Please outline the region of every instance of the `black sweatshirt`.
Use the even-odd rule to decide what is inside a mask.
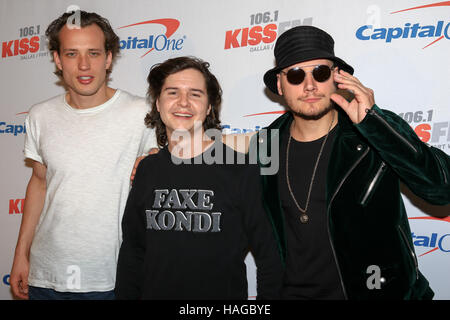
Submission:
[[[252,253],[257,267],[257,283],[258,299],[279,299],[283,273],[281,259],[270,223],[262,205],[259,166],[249,164],[247,157],[244,164],[236,164],[238,153],[221,143],[217,142],[200,156],[187,160],[194,164],[175,164],[166,146],[157,154],[149,156],[140,162],[128,199],[122,223],[123,242],[120,250],[115,291],[117,299],[248,299],[248,294],[245,259],[249,249]],[[208,151],[211,156],[219,155],[218,150],[223,152],[223,159],[232,154],[235,164],[206,164],[204,157]],[[174,158],[177,163],[182,160]]]

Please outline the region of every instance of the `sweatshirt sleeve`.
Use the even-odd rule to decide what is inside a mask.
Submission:
[[[431,203],[437,205],[445,205],[450,203],[450,156],[438,149],[427,145],[420,140],[407,122],[393,112],[380,109],[376,104],[369,110],[367,110],[367,114],[363,121],[355,126],[359,131],[368,141],[371,146],[376,149],[382,159],[396,172],[399,177],[410,189],[414,193],[418,196]]]
[[[144,269],[145,239],[146,223],[144,205],[145,197],[144,199],[145,183],[145,158],[138,166],[133,185],[128,197],[126,206],[122,221],[123,241],[119,253],[115,290],[116,299],[125,300],[136,300],[142,298],[142,285],[144,282]]]
[[[249,240],[250,250],[254,258],[257,269],[257,300],[272,299],[280,299],[283,272],[283,268],[281,256],[268,216],[263,207],[261,185],[259,173],[259,167],[256,165],[251,165],[245,171],[241,185],[241,193],[245,216],[244,226]]]

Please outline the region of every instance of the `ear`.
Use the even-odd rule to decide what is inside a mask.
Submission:
[[[62,71],[62,65],[59,55],[57,51],[53,51],[53,58],[56,65],[58,69]]]
[[[105,54],[107,55],[106,58],[106,70],[110,69],[110,68],[112,64],[112,53],[113,52],[109,51]]]
[[[212,109],[212,107],[210,104],[208,107],[207,113],[207,117],[209,115]]]
[[[277,75],[277,87],[278,93],[281,97],[283,94],[282,95],[281,85],[281,78],[279,72]]]
[[[160,98],[156,99],[156,107],[158,112],[160,112],[159,103],[159,99]]]

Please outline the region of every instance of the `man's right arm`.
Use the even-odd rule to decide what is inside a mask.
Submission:
[[[278,239],[263,203],[263,195],[259,165],[249,165],[243,174],[239,183],[240,189],[242,208],[244,215],[244,224],[248,239],[251,252],[254,258],[257,269],[257,300],[276,300],[281,298],[281,291],[283,280],[284,267]]]
[[[46,167],[39,162],[33,160],[33,171],[27,187],[22,220],[11,273],[10,278],[10,282],[13,293],[17,298],[28,299],[28,284],[29,262],[29,253],[36,226],[39,220],[44,204],[46,192]]]

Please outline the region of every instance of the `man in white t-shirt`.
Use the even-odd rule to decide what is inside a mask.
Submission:
[[[66,93],[33,106],[26,120],[27,132],[24,151],[25,157],[32,160],[33,171],[27,189],[23,216],[10,279],[13,294],[20,299],[113,299],[117,258],[122,239],[121,220],[130,186],[130,178],[136,158],[143,155],[156,145],[155,133],[144,125],[144,119],[149,107],[145,100],[118,89],[107,87],[108,76],[115,57],[119,51],[119,40],[106,19],[94,13],[78,11],[64,14],[50,24],[46,32],[57,70],[67,89]],[[74,15],[79,15],[80,25],[73,25]]]

